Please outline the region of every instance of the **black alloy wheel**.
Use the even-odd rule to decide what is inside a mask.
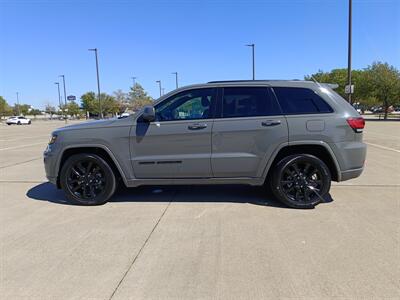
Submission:
[[[94,154],[78,154],[70,157],[64,164],[61,171],[60,183],[69,201],[75,204],[88,205],[95,205],[104,204],[113,194],[116,188],[116,180],[112,169],[104,159]]]
[[[272,183],[272,190],[275,196],[281,201],[290,207],[297,208],[312,208],[319,203],[323,201],[323,199],[329,192],[331,181],[331,175],[329,170],[324,162],[315,156],[304,154],[288,156],[280,161],[275,168]]]

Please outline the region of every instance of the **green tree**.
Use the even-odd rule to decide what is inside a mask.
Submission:
[[[50,115],[51,120],[53,116],[56,112],[56,108],[49,103],[47,104],[46,104],[45,108],[45,112]]]
[[[128,109],[130,108],[130,102],[129,104],[128,94],[119,89],[113,93],[113,95],[117,103],[119,110],[119,112],[120,114],[124,112]]]
[[[98,107],[98,102],[96,96],[97,95],[93,92],[87,92],[81,96],[81,106],[87,116],[87,113],[96,114],[100,113],[99,112]]]
[[[67,113],[71,116],[78,116],[78,118],[81,114],[81,111],[79,106],[75,101],[71,101],[66,105]]]
[[[374,97],[380,101],[383,105],[385,113],[384,115],[384,119],[387,119],[388,110],[390,106],[395,105],[400,103],[400,74],[399,70],[392,66],[387,63],[375,62],[369,66],[365,69],[367,82],[369,82],[367,93],[372,97]]]
[[[6,116],[8,116],[12,114],[12,110],[10,106],[8,104],[6,100],[1,96],[0,97],[0,118],[2,118]]]
[[[336,90],[342,97],[346,99],[348,97],[345,93],[345,87],[348,81],[347,76],[347,69],[342,68],[340,69],[334,69],[329,72],[324,72],[320,70],[317,73],[305,76],[305,80],[314,80],[314,79],[320,83],[334,83],[340,85]],[[365,72],[362,70],[352,70],[352,83],[355,86],[354,90],[354,94],[352,96],[352,102],[363,102],[364,98],[366,98],[365,90],[365,86],[368,82],[365,82]]]
[[[15,104],[13,108],[13,114],[16,115],[27,115],[29,113],[30,105],[26,104]]]
[[[89,112],[91,114],[95,115],[99,115],[99,105],[97,95],[93,92],[88,92],[81,96],[82,109],[86,112],[85,113]],[[106,116],[110,114],[113,115],[119,112],[119,107],[117,102],[114,97],[109,95],[105,93],[101,93],[100,97],[103,116]]]
[[[115,114],[119,113],[119,106],[117,102],[114,97],[105,93],[101,93],[100,97],[101,101],[102,111],[104,116],[111,115],[115,115]]]
[[[38,109],[33,109],[30,111],[30,115],[33,115],[36,119],[36,116],[41,114],[41,111]]]
[[[153,99],[149,96],[142,86],[138,83],[136,83],[131,89],[128,96],[131,107],[133,111],[137,111],[138,110],[142,107],[146,105],[150,105],[153,103]]]

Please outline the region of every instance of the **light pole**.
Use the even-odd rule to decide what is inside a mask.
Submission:
[[[248,44],[244,46],[252,47],[252,80],[255,80],[255,44],[254,43],[252,44]]]
[[[175,75],[175,76],[176,90],[178,87],[178,72],[174,72],[170,73]]]
[[[67,105],[66,92],[65,77],[65,75],[60,75],[58,76],[63,78],[63,82],[64,96],[64,109],[63,109],[65,117],[65,123],[67,123],[67,114],[66,109]]]
[[[98,59],[97,48],[92,48],[94,49],[87,49],[90,51],[94,51],[95,53],[96,66],[97,80],[98,96],[99,110],[99,114],[100,118],[103,118],[102,108],[101,104],[100,91],[100,85],[99,74]]]
[[[20,116],[20,112],[19,97],[19,92],[16,92],[17,102],[18,115]]]
[[[133,82],[133,87],[134,89],[136,82],[135,84],[135,79],[136,81],[137,77],[131,77],[131,78]]]
[[[59,104],[60,110],[62,106],[61,100],[60,89],[59,82],[54,82],[54,84],[56,84],[58,88],[58,92]]]
[[[161,80],[158,80],[155,82],[159,84],[159,88],[160,98],[162,95],[162,91]]]
[[[351,86],[352,79],[351,77],[352,73],[351,71],[352,51],[352,0],[349,0],[349,6],[348,25],[348,73],[348,98],[348,102],[351,103],[352,93],[353,92]]]

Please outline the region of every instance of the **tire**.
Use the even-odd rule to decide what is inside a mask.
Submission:
[[[271,183],[271,189],[276,198],[288,206],[294,208],[313,208],[318,204],[323,201],[323,198],[329,193],[331,182],[331,175],[329,169],[323,161],[313,155],[303,154],[297,154],[283,158],[275,167],[273,171],[273,177]]]
[[[17,125],[21,125],[21,122],[19,121],[18,120]]]
[[[31,125],[31,121],[30,122],[29,120],[28,125]]]
[[[117,184],[115,175],[110,165],[102,158],[94,154],[84,153],[70,156],[62,167],[60,177],[60,183],[61,187],[64,191],[69,202],[73,204],[84,205],[100,205],[106,203],[115,192]]]

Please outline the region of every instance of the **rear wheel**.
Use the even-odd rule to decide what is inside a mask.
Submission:
[[[98,155],[92,154],[76,154],[67,159],[62,168],[60,176],[60,184],[70,202],[75,204],[86,205],[98,205],[106,203],[110,197],[114,194],[116,187],[116,179],[112,169],[106,161]]]
[[[19,121],[18,120],[17,125],[21,125],[21,122]]]
[[[28,121],[28,125],[31,125],[31,121]]]
[[[325,163],[315,156],[304,154],[299,154],[286,157],[277,164],[273,173],[273,177],[271,185],[272,191],[279,200],[290,207],[297,208],[312,208],[323,200],[329,191],[331,183],[331,175],[329,170]]]

